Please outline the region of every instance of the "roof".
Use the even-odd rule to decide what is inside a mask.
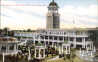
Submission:
[[[94,30],[98,30],[98,28],[73,28],[67,29],[68,28],[64,29],[41,29],[38,31],[44,31],[42,30],[47,31],[85,31]]]
[[[54,1],[54,0],[51,1],[53,2],[50,2],[49,6],[57,6],[58,7],[57,3],[55,2]]]
[[[9,37],[0,37],[0,43],[4,43],[7,42],[5,43],[12,42],[17,42],[16,39],[17,38]]]

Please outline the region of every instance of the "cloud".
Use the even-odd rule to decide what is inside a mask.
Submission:
[[[14,1],[11,1],[7,0],[9,1],[1,0],[0,3],[1,6],[5,6],[14,5],[18,4]]]
[[[89,5],[88,7],[84,7],[83,5],[83,7],[79,6],[76,7],[71,5],[66,5],[62,8],[61,8],[59,12],[60,12],[61,16],[61,27],[64,28],[66,28],[69,24],[70,27],[74,27],[73,26],[73,21],[75,21],[75,25],[74,26],[79,27],[96,27],[98,23],[98,17],[97,19],[98,15],[98,5]],[[65,26],[64,27],[64,25],[65,25]],[[67,26],[66,27],[66,25],[67,25]]]
[[[45,28],[46,26],[46,19],[47,7],[45,6],[1,6],[1,11],[2,15],[1,13],[2,28],[7,27],[8,27],[12,29],[27,29],[29,28],[34,29]],[[97,15],[98,17],[97,13],[98,14],[97,12],[98,8],[97,8],[98,6],[93,4],[91,5],[90,5],[87,7],[81,6],[83,7],[79,6],[76,7],[71,5],[66,5],[62,8],[59,9],[60,16],[61,28],[66,28],[81,27],[96,27],[97,23],[98,25],[98,20]],[[2,5],[7,4],[16,4],[16,2],[12,1],[3,1]],[[73,21],[75,21],[75,24],[73,24]]]
[[[8,27],[12,29],[18,29],[20,26],[20,29],[26,29],[31,28],[32,29],[45,28],[45,16],[42,15],[45,15],[45,12],[43,8],[45,7],[41,8],[42,7],[30,7],[24,6],[26,7],[21,6],[17,7],[18,6],[11,6],[5,7],[7,6],[2,6],[2,11],[1,9],[2,14],[5,14],[7,16],[1,15],[2,16],[1,19],[2,23],[2,27]],[[16,28],[11,28],[14,26]],[[40,12],[42,13],[38,13],[38,11]],[[6,17],[9,16],[11,17]],[[21,12],[22,10],[22,14]],[[19,11],[16,11],[17,10]],[[39,15],[36,15],[37,14]]]

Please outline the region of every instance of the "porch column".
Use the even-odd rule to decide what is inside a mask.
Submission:
[[[80,56],[81,54],[81,47],[80,49]]]
[[[40,48],[39,51],[39,59],[41,57],[40,52]]]
[[[45,57],[45,48],[44,50],[43,48],[44,51],[43,55],[44,53],[44,59]]]
[[[59,45],[59,54],[61,54],[61,49]]]
[[[45,43],[45,49],[46,47],[46,41],[44,41]]]
[[[63,37],[63,43],[64,41],[64,35]]]
[[[16,44],[14,44],[14,50],[16,53]]]
[[[67,51],[68,53],[67,49],[68,50],[66,45],[66,54],[68,54]]]
[[[70,45],[69,47],[69,55],[70,53]]]
[[[84,49],[85,47],[85,37],[83,38],[84,44]]]
[[[62,46],[62,55],[63,53],[63,44]]]
[[[41,42],[40,35],[38,40],[39,44]]]
[[[94,52],[96,52],[96,49],[94,45]]]
[[[59,36],[57,36],[57,40],[59,43]]]
[[[74,42],[73,45],[74,43],[74,48],[76,48],[76,37],[74,37]]]
[[[5,62],[5,54],[3,52],[3,62]]]
[[[87,52],[88,54],[88,50],[89,50],[87,47]]]
[[[91,56],[92,57],[93,56],[93,52],[91,51],[90,50]]]
[[[85,38],[83,36],[82,41],[82,48],[85,48]]]
[[[44,41],[45,47],[46,49],[46,44],[45,37],[44,35]]]
[[[48,45],[49,43],[49,35],[48,37]]]
[[[53,37],[52,48],[54,44],[54,35]]]
[[[36,47],[35,49],[35,59],[36,57]]]
[[[92,48],[92,43],[88,44],[90,45],[90,51]]]
[[[86,42],[86,50],[88,48],[88,44]]]
[[[35,46],[35,35],[33,36],[34,44]]]
[[[84,56],[85,51],[83,50],[82,56]]]
[[[29,60],[31,60],[31,57],[30,48],[28,47],[29,54],[28,59]]]

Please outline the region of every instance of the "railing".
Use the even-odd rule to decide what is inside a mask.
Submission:
[[[17,54],[18,52],[18,50],[11,50],[5,51],[7,50],[1,50],[0,53],[1,54],[5,53],[6,55],[9,54]]]
[[[0,43],[16,43],[20,41],[18,41],[0,41]]]
[[[72,37],[76,36],[77,37],[88,37],[88,34],[77,34],[73,33],[61,34],[54,34],[44,33],[40,33],[43,35],[47,35],[60,36],[67,36],[71,37],[70,36]]]
[[[56,40],[44,39],[36,39],[34,40],[40,41],[44,41],[55,42],[65,42],[60,40]]]

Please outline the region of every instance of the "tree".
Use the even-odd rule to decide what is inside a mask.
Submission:
[[[9,34],[9,28],[5,27],[3,30],[5,36],[8,36]]]
[[[27,32],[32,32],[32,30],[31,29],[27,29]]]

